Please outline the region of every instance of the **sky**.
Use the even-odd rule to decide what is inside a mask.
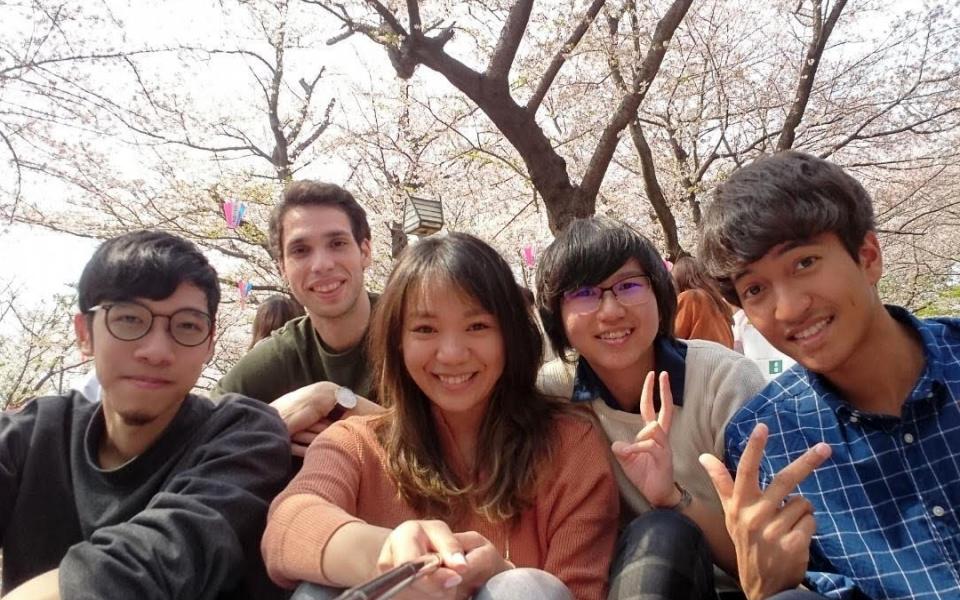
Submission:
[[[69,293],[96,246],[96,241],[54,233],[41,228],[15,224],[0,224],[0,289],[11,282],[22,298],[37,302],[56,293]],[[112,0],[108,3],[116,7],[115,16],[123,21],[126,41],[137,40],[147,43],[160,43],[164,40],[178,39],[183,40],[202,38],[205,32],[208,40],[230,34],[232,27],[224,21],[215,3],[199,3],[192,0],[170,0],[160,3],[146,4],[136,1]],[[339,59],[325,50],[323,62],[330,66],[334,76],[349,77],[351,73],[366,73],[371,63],[382,64],[379,54],[375,60],[366,60],[345,47]],[[224,72],[217,82],[205,81],[206,86],[221,90],[249,80]],[[215,103],[216,94],[205,94],[203,89],[197,89],[197,95]],[[56,209],[55,194],[38,194],[54,198],[43,203]],[[6,165],[0,165],[0,177],[7,177]],[[893,7],[909,6],[910,2],[895,2]],[[350,68],[358,63],[365,63],[362,69]],[[317,67],[314,63],[305,67],[312,71]],[[4,28],[0,24],[0,36]]]
[[[21,298],[30,302],[38,302],[57,293],[72,293],[71,284],[75,283],[98,242],[93,240],[60,234],[39,228],[15,224],[0,228],[0,288],[10,281]]]

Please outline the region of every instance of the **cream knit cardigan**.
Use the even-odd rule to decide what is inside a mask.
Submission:
[[[765,385],[765,380],[753,361],[719,344],[702,340],[687,340],[686,370],[682,406],[675,406],[669,439],[673,450],[674,479],[692,494],[721,510],[720,501],[707,474],[697,460],[701,453],[710,453],[723,459],[724,453],[724,428],[733,414]],[[609,441],[632,441],[644,424],[641,415],[612,409],[599,397],[588,402],[591,409]],[[572,394],[576,364],[563,362],[558,358],[544,364],[539,373],[538,386],[544,393],[570,400]],[[625,510],[629,507],[636,514],[650,510],[651,506],[623,472],[608,447],[608,458],[612,463]],[[637,377],[643,378],[645,373],[637,373]]]

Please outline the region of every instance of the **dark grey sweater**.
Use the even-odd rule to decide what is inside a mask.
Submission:
[[[100,404],[89,403],[76,391],[67,396],[39,398],[17,413],[0,415],[0,544],[3,548],[3,588],[6,592],[36,575],[59,567],[62,599],[171,599],[270,598],[283,595],[267,581],[258,548],[269,503],[285,481],[289,464],[289,440],[284,424],[271,407],[233,394],[217,405],[205,398],[189,395],[168,428],[146,452],[116,470],[104,471],[97,466],[98,447],[105,428]]]

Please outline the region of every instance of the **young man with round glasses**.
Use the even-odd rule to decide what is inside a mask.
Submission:
[[[699,340],[680,341],[672,335],[677,296],[663,260],[648,240],[625,224],[606,218],[578,219],[560,233],[541,258],[537,275],[538,305],[545,330],[559,358],[544,365],[539,378],[542,390],[588,406],[610,439],[626,521],[640,514],[620,535],[611,573],[611,597],[713,598],[713,563],[735,574],[733,547],[725,530],[720,502],[709,478],[698,462],[699,454],[722,452],[724,427],[731,415],[763,386],[763,378],[752,361],[716,343]],[[735,589],[733,580],[725,578],[720,587]]]
[[[0,414],[0,544],[3,548],[3,590],[5,599],[40,598],[135,598],[139,600],[249,597],[270,598],[283,596],[267,579],[258,547],[269,502],[282,486],[290,463],[286,428],[276,411],[260,402],[235,395],[220,404],[190,393],[213,350],[213,331],[220,294],[216,271],[192,243],[163,232],[140,231],[108,240],[99,247],[83,271],[78,287],[79,312],[73,321],[82,352],[93,357],[102,392],[100,403],[90,403],[78,392],[30,401],[19,412]]]

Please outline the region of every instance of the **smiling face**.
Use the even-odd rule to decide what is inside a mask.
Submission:
[[[359,296],[363,293],[363,272],[370,263],[370,240],[363,240],[359,245],[353,236],[349,219],[340,208],[324,206],[297,206],[287,210],[282,219],[282,255],[280,268],[295,298],[303,305],[312,319],[334,319],[344,317],[357,308]]]
[[[882,315],[884,310],[875,287],[882,273],[882,261],[878,241],[874,232],[868,232],[860,248],[856,262],[834,233],[824,233],[806,241],[782,244],[771,249],[763,258],[748,265],[732,282],[748,319],[771,344],[810,370],[830,377],[870,350],[867,340],[878,315]]]
[[[624,375],[640,377],[653,367],[653,342],[658,332],[659,312],[653,290],[648,286],[645,291],[649,296],[644,303],[624,305],[610,292],[605,292],[596,311],[580,314],[572,310],[565,300],[561,306],[561,313],[565,334],[570,344],[590,365],[605,382]],[[631,258],[624,265],[597,286],[604,288],[612,286],[625,279],[646,274],[636,259]]]
[[[212,336],[198,346],[186,347],[175,342],[168,331],[169,319],[162,317],[155,317],[151,328],[143,338],[130,341],[119,340],[108,331],[106,325],[106,310],[97,310],[90,316],[82,314],[76,315],[74,322],[81,350],[94,358],[97,376],[102,388],[103,409],[108,418],[117,417],[128,426],[156,425],[162,429],[173,418],[183,401],[198,379],[205,363],[212,354],[214,341]],[[179,310],[190,309],[207,314],[207,299],[204,292],[192,284],[182,282],[171,295],[164,300],[134,299],[157,315],[170,315]]]
[[[414,382],[433,404],[445,413],[462,418],[481,420],[494,389],[503,372],[505,363],[503,338],[498,320],[475,300],[448,282],[441,285],[419,286],[420,290],[411,291],[406,304],[402,326],[401,345],[404,367]]]

